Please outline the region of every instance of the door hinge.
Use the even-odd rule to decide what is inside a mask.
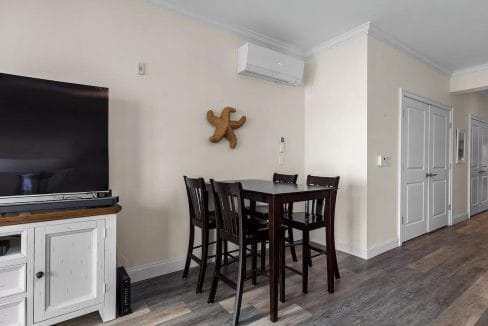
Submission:
[[[103,293],[107,293],[107,287],[105,282],[103,285]]]
[[[106,238],[106,234],[107,232],[105,226],[103,229],[102,237],[105,239]]]
[[[448,205],[448,209],[450,212],[451,208],[451,204]]]
[[[402,216],[401,219],[401,223],[404,224],[404,216]]]
[[[452,122],[450,122],[449,125],[450,128],[452,128]]]

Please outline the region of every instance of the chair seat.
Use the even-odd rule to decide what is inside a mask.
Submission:
[[[284,216],[282,221],[283,225],[289,226],[297,229],[304,230],[312,230],[327,227],[326,222],[322,215],[317,214],[313,214],[302,212],[296,212]]]
[[[250,240],[257,241],[259,241],[268,240],[269,236],[269,224],[265,221],[257,219],[258,220],[249,220],[247,224],[246,238]]]
[[[269,209],[269,205],[265,204],[261,205],[256,205],[256,208],[253,210],[250,209],[250,207],[246,207],[246,213],[251,216],[255,217],[262,220],[266,220],[268,219]]]

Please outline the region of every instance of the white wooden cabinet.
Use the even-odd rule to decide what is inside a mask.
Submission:
[[[49,325],[73,318],[94,311],[99,311],[103,321],[115,319],[116,273],[116,214],[101,215],[48,221],[9,226],[0,226],[0,238],[11,237],[13,246],[6,256],[0,257],[0,325]]]

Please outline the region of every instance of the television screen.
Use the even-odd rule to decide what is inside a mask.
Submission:
[[[108,190],[108,89],[4,74],[0,74],[0,196],[26,195],[99,191]]]

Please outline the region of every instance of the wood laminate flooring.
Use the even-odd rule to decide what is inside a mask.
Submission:
[[[448,227],[407,242],[402,246],[367,261],[344,253],[338,254],[339,266],[342,278],[336,282],[336,292],[332,294],[327,293],[325,256],[315,258],[309,277],[309,294],[301,294],[301,276],[288,271],[286,281],[287,303],[280,304],[278,325],[488,325],[488,213],[483,213],[453,227]],[[104,325],[230,325],[235,293],[220,281],[215,304],[206,304],[213,267],[209,266],[203,294],[195,294],[198,269],[192,269],[187,280],[181,279],[181,272],[171,274],[136,283],[132,286],[133,314],[120,318]],[[242,305],[241,325],[271,325],[268,316],[268,280],[262,275],[254,287],[247,281]],[[100,325],[101,321],[97,312],[61,324],[66,325]],[[235,267],[228,266],[228,272],[233,276]],[[291,266],[291,257],[287,251],[287,258]]]

